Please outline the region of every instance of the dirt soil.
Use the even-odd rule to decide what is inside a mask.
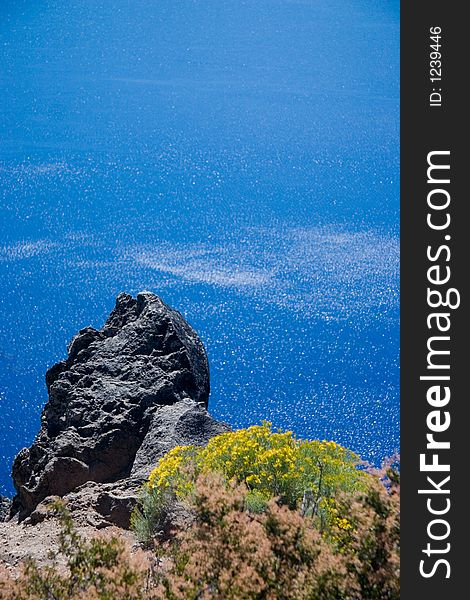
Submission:
[[[0,522],[0,565],[12,572],[17,573],[21,563],[27,557],[35,559],[40,567],[50,564],[49,551],[57,551],[58,545],[59,524],[57,519],[50,517],[34,525],[30,524],[11,522]],[[98,535],[114,536],[119,537],[128,547],[137,548],[137,540],[132,532],[111,525],[105,528],[97,529],[94,525],[83,522],[76,525],[77,532],[87,540]]]

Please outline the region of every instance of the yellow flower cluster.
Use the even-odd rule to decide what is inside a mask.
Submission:
[[[336,518],[335,521],[336,525],[341,529],[345,531],[352,529],[352,525],[347,518]]]
[[[170,451],[161,459],[149,477],[148,486],[153,490],[173,489],[178,496],[186,496],[191,492],[196,476],[200,473],[219,473],[229,482],[245,483],[252,492],[263,498],[279,497],[285,503],[293,507],[300,505],[307,492],[312,500],[315,513],[324,512],[326,522],[334,519],[334,502],[330,500],[340,491],[363,489],[365,474],[357,469],[358,457],[350,451],[332,441],[315,441],[298,440],[291,431],[272,431],[272,424],[264,421],[261,425],[222,434],[211,439],[203,449],[192,446],[179,446]]]
[[[266,422],[261,426],[255,426],[237,431],[224,434],[211,439],[200,455],[203,471],[214,471],[222,473],[227,479],[246,483],[248,487],[269,496],[276,495],[282,491],[282,480],[291,477],[295,468],[297,443],[291,432],[272,432],[270,423]]]
[[[191,479],[190,472],[192,465],[194,465],[197,452],[195,446],[176,446],[165,455],[158,463],[156,467],[151,473],[148,479],[147,486],[153,490],[159,490],[172,488],[178,496],[185,496],[192,490]]]

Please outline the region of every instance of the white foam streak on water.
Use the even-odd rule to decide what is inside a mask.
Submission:
[[[242,242],[229,242],[223,245],[185,244],[158,244],[126,249],[123,260],[134,261],[139,265],[182,280],[230,288],[244,294],[291,309],[332,318],[344,318],[359,311],[365,314],[378,307],[396,308],[398,300],[399,239],[372,231],[350,232],[336,226],[276,231],[272,229],[247,231],[241,236]]]

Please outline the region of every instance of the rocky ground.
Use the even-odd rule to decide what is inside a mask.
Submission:
[[[17,573],[21,562],[28,558],[33,558],[40,567],[50,564],[49,551],[58,551],[58,542],[59,524],[55,518],[48,518],[34,525],[24,522],[19,524],[14,521],[0,523],[0,564],[12,573]],[[77,522],[77,532],[86,539],[102,534],[112,536],[117,536],[132,548],[138,548],[137,541],[133,533],[114,526],[109,526],[104,529],[98,530],[95,525],[88,523],[86,518]]]

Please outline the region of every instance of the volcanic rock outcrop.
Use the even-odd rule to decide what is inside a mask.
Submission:
[[[119,294],[115,307],[102,329],[84,328],[74,337],[69,345],[67,359],[53,366],[45,375],[49,398],[43,410],[40,431],[31,447],[23,449],[14,460],[12,475],[17,494],[13,501],[11,512],[22,520],[33,513],[38,519],[38,504],[50,496],[69,496],[80,504],[90,501],[94,509],[111,521],[126,526],[137,488],[163,454],[178,444],[206,444],[209,438],[230,429],[227,425],[214,420],[207,412],[209,392],[209,368],[204,346],[196,333],[180,314],[151,292],[142,292],[135,298],[127,294]]]

